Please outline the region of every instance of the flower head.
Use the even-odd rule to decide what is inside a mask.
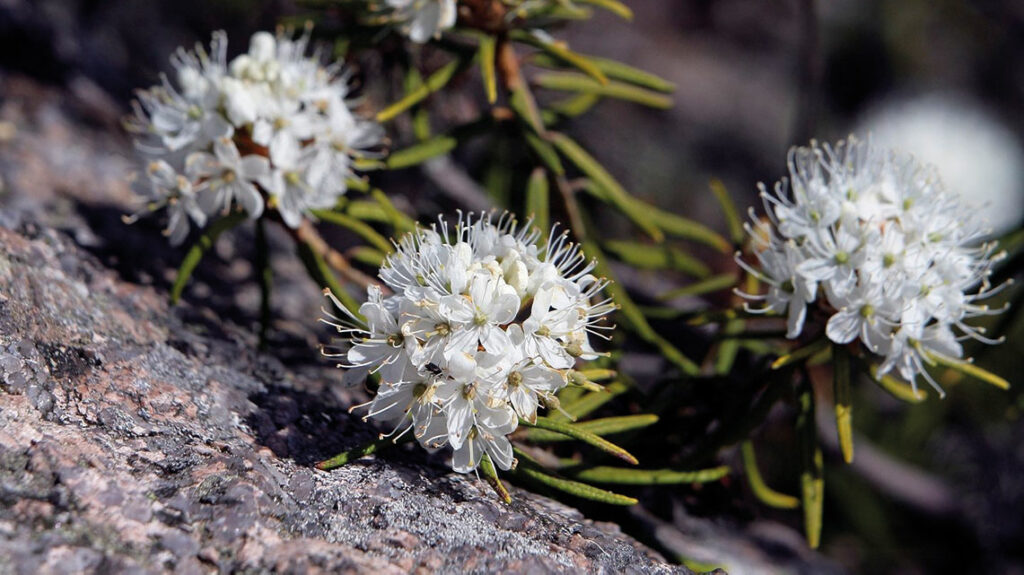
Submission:
[[[454,27],[457,15],[456,0],[387,0],[387,4],[393,11],[393,15],[400,23],[400,30],[414,42],[422,44],[427,42],[431,39],[439,36],[442,31]]]
[[[208,217],[239,207],[252,218],[258,218],[269,205],[289,227],[297,227],[310,210],[331,207],[346,190],[346,178],[352,175],[353,160],[379,144],[383,133],[375,123],[357,118],[348,107],[348,74],[337,64],[323,65],[318,50],[307,56],[310,37],[308,30],[296,39],[282,32],[275,36],[263,31],[253,35],[248,51],[229,62],[226,57],[227,40],[223,32],[216,32],[208,50],[198,45],[192,52],[180,48],[170,60],[175,70],[174,79],[164,76],[160,85],[140,92],[127,128],[136,134],[136,147],[153,167],[141,177],[150,182],[141,185],[152,207],[173,206],[168,233],[175,244],[185,240],[190,220],[202,228]]]
[[[881,357],[879,375],[894,371],[914,386],[919,374],[939,389],[924,367],[935,357],[958,360],[964,354],[959,342],[968,337],[993,344],[981,328],[967,324],[969,318],[998,312],[978,303],[1001,289],[989,283],[993,263],[1002,256],[994,253],[995,245],[981,242],[987,231],[960,205],[959,198],[945,189],[932,167],[919,164],[914,158],[889,151],[852,137],[833,146],[812,143],[810,147],[793,148],[789,155],[790,179],[778,182],[773,193],[760,186],[767,217],[747,226],[759,265],[753,267],[737,257],[738,263],[769,286],[765,294],[741,294],[764,305],[748,310],[788,314],[787,337],[796,338],[804,330],[808,305],[829,314],[824,335],[838,345],[858,341],[866,350]]]
[[[423,446],[431,449],[449,445],[454,450],[453,469],[464,473],[476,468],[485,452],[500,469],[509,469],[514,461],[507,436],[516,429],[519,419],[534,421],[541,406],[557,406],[556,393],[568,384],[570,372],[577,360],[598,357],[590,345],[590,334],[605,338],[603,320],[616,307],[599,293],[608,283],[590,274],[594,266],[564,234],[554,234],[543,247],[536,245],[541,234],[528,223],[522,226],[508,213],[493,221],[491,215],[462,216],[453,227],[443,217],[430,229],[419,229],[402,238],[379,272],[390,295],[384,295],[384,288],[370,287],[368,300],[358,309],[363,319],[337,317],[328,313],[324,321],[334,326],[348,344],[341,366],[380,374],[381,386],[368,407],[367,417],[394,425],[394,436],[410,431]]]

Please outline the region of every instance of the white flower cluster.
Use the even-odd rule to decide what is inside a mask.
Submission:
[[[895,372],[915,386],[918,373],[940,390],[925,368],[933,355],[956,360],[964,354],[960,343],[966,336],[988,343],[996,343],[982,335],[984,330],[964,323],[970,318],[999,312],[977,302],[994,294],[1000,288],[989,285],[992,264],[1001,256],[993,254],[994,245],[981,242],[987,232],[961,207],[958,197],[944,189],[934,170],[909,157],[851,137],[833,147],[826,144],[791,149],[788,160],[791,181],[777,183],[774,194],[760,186],[768,218],[748,226],[759,264],[757,270],[737,257],[738,263],[769,286],[764,295],[741,294],[764,305],[756,310],[788,315],[788,337],[795,338],[802,332],[810,303],[830,315],[824,333],[835,343],[846,344],[858,339],[865,348],[882,357],[878,375]]]
[[[430,229],[420,229],[405,236],[379,272],[386,288],[372,287],[359,311],[366,321],[339,318],[328,313],[325,322],[335,326],[349,344],[342,367],[379,372],[381,382],[366,416],[394,425],[391,435],[396,438],[411,430],[420,444],[432,450],[449,444],[454,451],[452,467],[461,473],[475,470],[485,452],[499,469],[509,469],[515,464],[508,435],[516,429],[520,418],[535,422],[539,405],[558,409],[555,393],[569,383],[576,360],[597,358],[588,337],[612,328],[600,324],[616,305],[599,294],[608,282],[590,274],[594,266],[564,234],[553,235],[542,249],[536,243],[540,233],[528,222],[522,227],[507,213],[494,223],[490,216],[461,217],[452,231],[444,219]]]
[[[149,208],[169,207],[168,234],[173,244],[182,243],[189,230],[189,219],[202,228],[208,217],[231,209],[234,203],[243,208],[252,219],[262,215],[266,199],[288,226],[297,227],[309,209],[332,207],[346,190],[346,177],[352,175],[353,159],[381,142],[382,132],[377,124],[357,118],[346,103],[348,78],[339,64],[323,65],[318,51],[307,57],[309,30],[297,38],[260,32],[253,35],[248,52],[227,62],[225,33],[214,33],[209,52],[199,45],[193,52],[179,48],[171,60],[176,72],[175,82],[164,76],[161,85],[139,92],[134,114],[127,125],[137,136],[136,147],[150,162],[144,178],[137,180],[137,188],[149,201]]]
[[[400,23],[400,30],[412,41],[421,44],[439,36],[442,31],[454,27],[457,17],[456,0],[387,0],[388,7],[392,9],[394,18]]]

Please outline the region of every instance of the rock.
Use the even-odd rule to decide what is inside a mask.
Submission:
[[[280,571],[299,572],[369,571],[386,573],[443,571],[684,573],[609,524],[592,522],[565,505],[513,487],[513,504],[503,505],[481,479],[454,473],[422,450],[397,448],[331,472],[316,471],[310,464],[373,437],[373,429],[346,411],[357,393],[340,387],[340,373],[315,356],[313,318],[282,320],[274,354],[257,353],[253,330],[232,321],[242,308],[169,307],[164,291],[124,280],[163,276],[166,257],[181,257],[163,247],[155,225],[126,228],[112,215],[126,210],[124,184],[119,181],[126,146],[120,140],[70,128],[41,93],[36,111],[25,117],[5,107],[2,119],[17,123],[17,135],[0,156],[0,174],[8,186],[0,205],[0,573]],[[283,291],[288,310],[319,307],[314,285]],[[211,283],[215,293],[240,287]]]

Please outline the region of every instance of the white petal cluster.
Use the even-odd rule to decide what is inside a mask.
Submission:
[[[175,72],[173,80],[164,76],[160,85],[139,92],[128,127],[137,136],[136,147],[149,163],[145,175],[137,180],[137,188],[150,203],[150,209],[167,206],[171,215],[167,232],[173,244],[181,243],[187,235],[190,221],[201,228],[209,217],[239,205],[252,219],[261,216],[268,201],[288,226],[297,227],[308,210],[331,207],[346,190],[345,178],[352,174],[353,159],[379,144],[383,134],[378,125],[355,116],[347,103],[348,78],[339,64],[323,65],[318,51],[306,56],[310,39],[309,30],[297,38],[260,32],[252,36],[248,52],[227,61],[225,33],[215,32],[208,51],[200,45],[191,52],[180,48],[171,59]]]
[[[466,473],[476,468],[485,452],[501,470],[515,465],[508,437],[517,427],[520,418],[535,422],[539,406],[558,408],[555,393],[568,383],[577,360],[597,358],[588,336],[611,328],[600,324],[615,305],[599,294],[608,282],[591,275],[593,265],[564,234],[553,235],[542,248],[536,244],[540,234],[528,222],[522,227],[507,213],[493,223],[489,215],[461,217],[452,230],[443,218],[430,229],[420,229],[405,236],[379,271],[386,288],[372,287],[359,311],[366,321],[329,316],[324,321],[336,327],[349,344],[342,367],[378,372],[381,383],[366,416],[393,425],[395,438],[410,431],[423,446],[432,450],[448,445],[454,450],[453,469]]]
[[[442,31],[454,27],[457,17],[456,0],[387,0],[388,7],[392,9],[394,18],[400,23],[400,30],[412,41],[418,43],[426,43],[431,39],[439,36]]]
[[[939,389],[925,369],[932,355],[958,360],[964,353],[960,342],[967,337],[994,343],[982,335],[983,329],[966,324],[965,319],[998,312],[976,303],[998,291],[989,284],[992,266],[999,256],[993,254],[994,246],[980,242],[987,232],[960,203],[958,196],[946,191],[932,167],[920,165],[913,157],[896,153],[852,137],[833,146],[812,143],[810,147],[792,148],[788,159],[790,178],[777,184],[773,193],[760,186],[767,217],[748,226],[759,264],[756,270],[738,258],[738,263],[769,285],[765,295],[742,294],[764,305],[750,311],[768,311],[788,315],[788,338],[800,336],[809,313],[821,311],[828,315],[825,334],[834,343],[845,344],[858,340],[864,348],[882,357],[878,374],[894,372],[915,386],[918,373]]]

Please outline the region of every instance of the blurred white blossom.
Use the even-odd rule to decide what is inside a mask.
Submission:
[[[394,438],[411,431],[420,444],[433,450],[449,444],[454,451],[452,468],[463,473],[476,468],[485,452],[499,469],[510,469],[514,463],[508,435],[516,429],[519,420],[536,421],[538,407],[558,408],[556,393],[567,384],[576,361],[599,357],[590,344],[590,334],[601,336],[612,327],[600,325],[616,305],[600,295],[607,282],[590,274],[594,266],[564,234],[553,234],[543,247],[536,244],[541,234],[528,223],[522,226],[508,213],[493,222],[490,215],[462,216],[452,228],[442,217],[435,226],[405,235],[379,271],[386,288],[370,287],[367,301],[358,310],[365,320],[328,314],[324,321],[336,327],[349,348],[339,353],[344,368],[379,373],[381,381],[377,394],[368,405],[368,417],[392,424]],[[335,299],[337,309],[346,309]]]
[[[968,100],[936,94],[911,99],[890,101],[868,112],[859,123],[858,133],[871,134],[875,144],[914,155],[923,163],[936,166],[947,188],[961,196],[965,205],[975,208],[996,233],[1006,233],[1024,222],[1024,150],[1018,137],[998,119]]]
[[[174,245],[182,242],[189,231],[189,220],[202,228],[209,216],[225,213],[239,205],[252,219],[261,216],[266,205],[273,209],[289,227],[297,227],[310,210],[332,207],[346,190],[346,177],[352,175],[352,161],[381,143],[382,131],[377,124],[355,117],[348,105],[348,75],[339,64],[323,65],[319,50],[307,55],[310,39],[309,30],[297,38],[260,32],[253,35],[248,51],[227,62],[225,33],[215,32],[208,51],[199,45],[192,52],[180,48],[171,59],[176,77],[163,77],[160,85],[139,92],[134,115],[127,124],[136,137],[136,147],[151,166],[135,186],[147,198],[149,210],[168,205],[170,212],[169,236]]]
[[[387,5],[393,10],[393,14],[400,24],[400,30],[414,42],[419,43],[426,43],[431,39],[439,36],[442,31],[453,27],[456,21],[457,13],[456,0],[387,0]]]
[[[774,193],[760,186],[767,217],[747,225],[759,266],[752,266],[738,257],[739,264],[769,286],[764,294],[741,294],[761,306],[749,310],[788,315],[788,338],[798,338],[812,309],[828,317],[824,333],[833,343],[846,344],[858,340],[864,348],[880,357],[879,375],[894,372],[915,386],[919,374],[940,390],[925,368],[933,356],[957,360],[963,356],[961,341],[967,337],[994,344],[982,330],[965,322],[973,317],[999,312],[979,303],[1000,289],[989,284],[992,265],[999,258],[994,245],[981,240],[990,232],[978,223],[977,214],[944,188],[934,168],[920,164],[914,158],[853,137],[834,146],[813,144],[789,150],[789,177],[776,184]]]

